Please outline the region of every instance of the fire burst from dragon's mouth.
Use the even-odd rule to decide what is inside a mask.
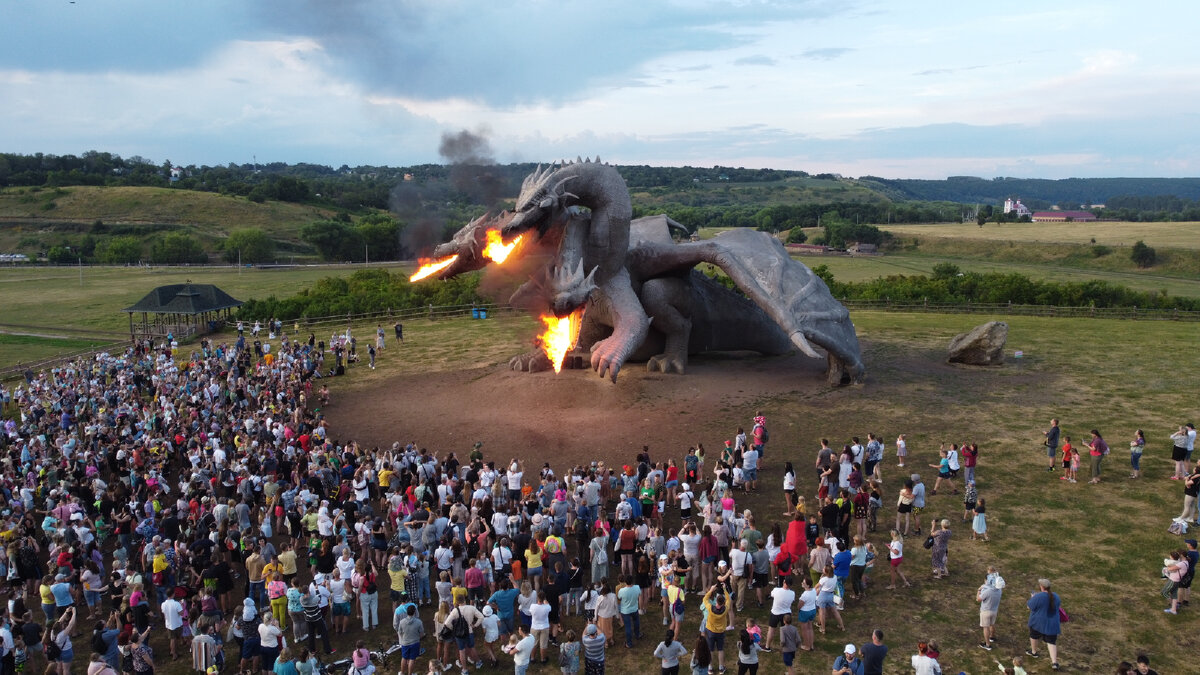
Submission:
[[[539,337],[543,351],[552,363],[555,373],[559,373],[566,355],[575,345],[578,340],[584,308],[580,307],[572,312],[568,316],[560,318],[552,315],[541,315],[541,320],[547,328]]]
[[[502,265],[520,243],[524,235],[519,235],[509,244],[504,244],[500,232],[496,230],[487,230],[486,235],[486,244],[482,252],[483,257]],[[447,268],[458,259],[458,254],[436,261],[423,259],[420,267],[417,272],[410,276],[410,282],[416,282],[429,277]]]

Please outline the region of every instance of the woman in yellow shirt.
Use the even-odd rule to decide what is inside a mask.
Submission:
[[[56,603],[50,587],[53,582],[53,577],[46,575],[42,579],[39,589],[42,607],[46,620],[47,625],[55,620],[56,613]]]

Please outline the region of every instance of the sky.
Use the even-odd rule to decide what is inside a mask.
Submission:
[[[618,164],[761,167],[895,178],[1200,176],[1200,60],[1193,36],[1200,9],[1194,0],[1137,3],[1120,0],[965,2],[830,0],[771,1],[761,0],[121,0],[0,0],[0,148],[2,152],[72,154],[95,150],[187,165],[268,162],[400,166],[443,161],[438,151],[442,135],[467,130],[485,137],[496,162],[546,162],[583,155]]]

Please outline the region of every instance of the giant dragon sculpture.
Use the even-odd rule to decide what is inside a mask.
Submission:
[[[813,358],[821,358],[813,344],[825,349],[830,384],[860,382],[865,373],[855,329],[844,306],[834,299],[822,279],[788,255],[779,240],[767,234],[742,228],[726,232],[706,241],[676,243],[669,230],[683,227],[663,215],[631,220],[632,210],[627,186],[616,169],[595,159],[539,168],[524,179],[514,210],[484,216],[468,224],[433,252],[439,263],[425,266],[444,279],[505,259],[509,251],[522,258],[542,256],[547,259],[512,296],[511,303],[560,317],[583,314],[568,366],[582,366],[584,359],[600,375],[615,379],[626,362],[645,360],[650,371],[684,373],[690,354],[712,351],[752,350],[767,355],[787,354],[794,346]],[[542,349],[512,358],[512,369],[533,371],[549,369],[552,364]],[[729,289],[694,268],[708,262],[725,272],[742,293]]]

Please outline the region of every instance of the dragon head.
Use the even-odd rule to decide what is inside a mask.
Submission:
[[[455,262],[437,274],[438,279],[448,279],[463,273],[483,268],[491,261],[483,255],[487,231],[501,227],[512,214],[506,211],[498,214],[487,213],[473,220],[454,234],[451,240],[437,246],[431,255],[435,259],[442,259],[456,255]]]
[[[585,275],[583,269],[583,262],[581,259],[574,271],[562,267],[558,267],[551,271],[548,281],[548,294],[550,299],[551,311],[558,317],[564,317],[585,304],[593,291],[597,287],[594,279],[597,268],[593,268],[591,272]]]
[[[522,187],[517,199],[512,219],[501,230],[504,241],[510,241],[514,237],[535,227],[544,231],[566,207],[565,198],[578,198],[577,196],[564,190],[564,185],[576,176],[567,176],[555,181],[557,168],[552,165],[543,169],[540,164],[537,169],[523,180]]]

